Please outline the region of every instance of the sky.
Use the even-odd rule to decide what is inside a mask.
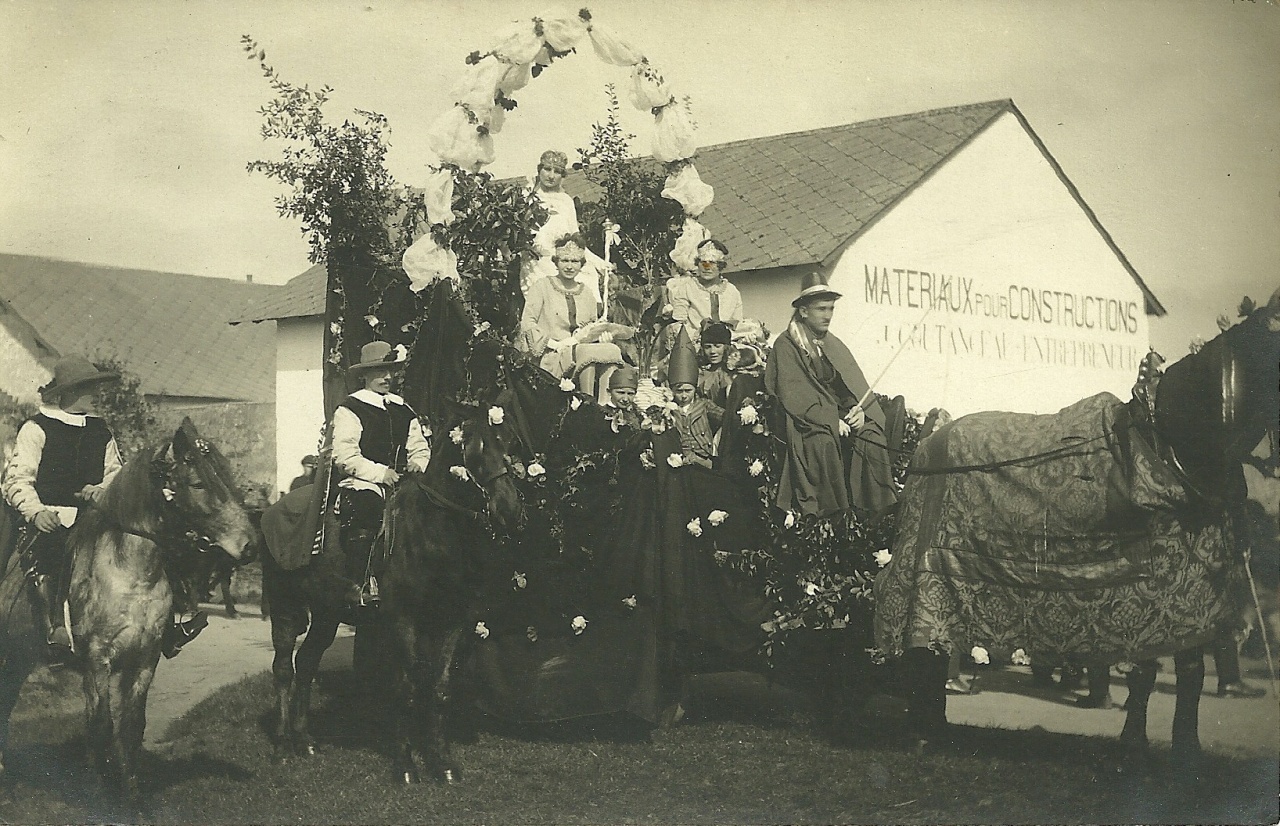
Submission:
[[[1216,335],[1215,316],[1234,308],[1245,293],[1263,302],[1280,283],[1280,9],[1276,0],[1073,0],[1009,2],[758,0],[584,1],[597,21],[641,50],[681,94],[691,96],[703,145],[1003,98],[1012,98],[1128,259],[1169,312],[1152,324],[1152,344],[1173,359],[1184,354],[1190,337]],[[578,8],[541,2],[421,0],[176,2],[0,0],[0,247],[0,251],[110,265],[281,283],[308,268],[306,244],[296,223],[274,212],[280,185],[245,170],[251,160],[277,158],[281,147],[261,140],[259,110],[272,96],[265,79],[239,48],[241,34],[253,35],[285,80],[335,89],[327,112],[338,120],[357,108],[379,111],[390,119],[390,170],[404,184],[421,184],[435,159],[424,140],[427,128],[451,103],[448,93],[470,51],[486,49],[493,32],[508,21]],[[626,71],[600,62],[587,45],[524,88],[497,142],[496,175],[530,175],[542,149],[584,147],[592,124],[605,118],[604,84],[625,82]],[[647,153],[652,121],[623,105],[623,123]]]

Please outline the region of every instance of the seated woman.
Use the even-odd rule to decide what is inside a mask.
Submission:
[[[577,277],[587,257],[585,242],[580,234],[570,234],[557,239],[553,258],[557,271],[555,276],[537,280],[530,286],[522,315],[520,341],[522,348],[540,358],[540,367],[558,378],[575,377],[577,367],[588,364],[622,364],[621,352],[608,333],[588,336],[586,328],[600,318],[600,305],[594,295]]]
[[[554,262],[556,243],[563,236],[580,234],[576,205],[572,197],[563,191],[562,185],[567,169],[567,156],[562,151],[548,150],[541,155],[531,193],[548,212],[548,218],[535,234],[534,249],[536,256],[524,262],[521,274],[521,288],[527,295],[533,284],[546,278],[555,278],[557,271]],[[584,262],[575,277],[584,284],[596,300],[600,300],[600,277],[605,268],[604,261],[584,247]]]

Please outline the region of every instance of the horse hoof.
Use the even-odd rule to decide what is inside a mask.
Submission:
[[[405,770],[400,772],[397,779],[401,785],[410,786],[421,782],[421,778],[416,770]]]
[[[313,757],[317,755],[317,750],[313,742],[304,742],[296,745],[295,750],[298,756],[307,757]]]

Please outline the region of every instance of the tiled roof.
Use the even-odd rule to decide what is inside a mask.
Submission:
[[[243,313],[231,319],[234,323],[323,315],[325,308],[325,290],[327,282],[327,266],[322,262],[314,265],[279,288],[271,295],[245,309]]]
[[[0,298],[34,329],[39,338],[59,353],[116,358],[141,379],[143,393],[158,395],[258,401],[274,400],[275,331],[260,325],[231,326],[228,320],[279,291],[282,287],[189,275],[127,269],[0,253]]]
[[[1010,99],[998,100],[804,131],[743,140],[700,148],[695,161],[701,178],[715,188],[715,201],[698,219],[733,251],[729,272],[829,263],[829,259],[1004,112],[1013,112],[1147,297],[1149,311],[1163,315],[1163,310]],[[263,317],[301,316],[304,305],[317,314],[323,312],[323,277],[317,283],[315,295],[297,296],[295,302],[276,309],[277,315],[254,312]],[[590,201],[597,189],[579,172],[569,172],[564,185],[568,194]],[[310,271],[290,282],[290,287],[311,275]]]

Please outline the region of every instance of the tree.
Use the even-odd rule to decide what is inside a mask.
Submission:
[[[99,370],[117,373],[120,377],[120,381],[104,383],[98,393],[96,401],[98,412],[106,422],[114,435],[124,461],[129,460],[160,441],[163,435],[157,432],[156,409],[141,390],[141,379],[130,371],[124,362],[114,356],[97,359],[94,363]]]

